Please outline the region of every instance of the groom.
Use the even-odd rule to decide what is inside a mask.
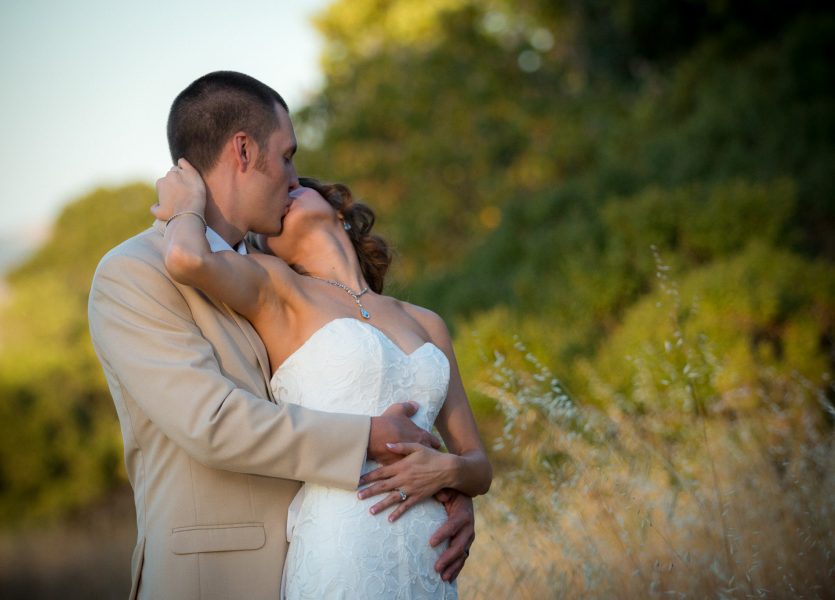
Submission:
[[[91,336],[116,406],[124,444],[127,471],[134,493],[139,538],[133,555],[131,598],[277,598],[287,545],[285,532],[288,506],[303,480],[355,490],[365,457],[386,463],[397,459],[385,449],[388,441],[414,441],[437,446],[437,439],[412,424],[413,404],[396,404],[379,417],[327,413],[276,403],[269,386],[270,366],[262,343],[247,320],[199,291],[172,281],[163,265],[163,223],[157,221],[151,228],[111,250],[100,262],[92,283],[89,306]],[[297,144],[285,101],[272,89],[247,75],[217,71],[196,80],[175,99],[169,116],[168,137],[173,160],[184,156],[202,173],[207,189],[207,237],[213,250],[248,251],[242,240],[246,232],[279,233],[291,190],[299,185],[292,158]],[[471,499],[452,492],[445,500],[449,520],[430,540],[434,545],[448,539],[450,544],[435,566],[444,579],[454,579],[462,567],[475,533]]]

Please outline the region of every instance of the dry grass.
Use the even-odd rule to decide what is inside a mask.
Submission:
[[[113,493],[105,500],[62,522],[45,523],[20,530],[0,532],[0,598],[28,600],[61,598],[68,600],[85,600],[122,599],[127,597],[130,587],[130,561],[136,537],[135,517],[131,490],[127,487]]]
[[[575,404],[550,371],[518,345],[518,357],[496,356],[493,380],[478,382],[480,392],[494,399],[504,414],[504,427],[494,450],[498,476],[490,493],[477,501],[478,536],[469,561],[459,580],[462,599],[546,598],[835,598],[835,411],[830,400],[835,390],[826,376],[814,384],[797,375],[787,376],[763,369],[756,382],[733,389],[718,386],[720,368],[703,336],[689,341],[682,331],[677,290],[667,279],[659,259],[659,279],[669,301],[673,338],[635,358],[634,388],[627,393],[610,390],[588,369],[595,406]],[[0,536],[0,589],[2,597],[124,597],[129,585],[128,569],[134,531],[129,501],[122,500],[119,510],[103,508],[72,524],[57,529]]]
[[[835,439],[832,407],[821,389],[797,378],[777,385],[766,377],[763,389],[744,391],[758,397],[757,407],[746,412],[723,413],[726,403],[714,402],[712,410],[694,400],[695,386],[684,384],[691,411],[629,413],[616,409],[618,398],[611,398],[606,412],[574,405],[551,374],[528,355],[529,373],[507,367],[502,356],[496,360],[497,379],[481,388],[504,408],[506,427],[497,451],[514,459],[514,466],[499,475],[490,493],[478,502],[478,539],[460,583],[461,598],[834,598],[835,592]]]
[[[798,415],[787,405],[735,420],[693,418],[688,435],[670,438],[668,423],[672,415],[635,416],[573,409],[568,426],[546,421],[542,410],[520,411],[517,421],[527,420],[527,432],[512,455],[516,462],[500,474],[490,493],[477,502],[478,536],[469,561],[459,581],[461,599],[548,598],[835,598],[835,456],[832,432],[821,433],[820,422],[806,409]],[[0,589],[4,598],[124,598],[129,585],[129,559],[134,533],[130,496],[118,498],[120,509],[102,507],[74,522],[44,531],[7,534],[0,542]],[[793,401],[809,400],[800,393]]]

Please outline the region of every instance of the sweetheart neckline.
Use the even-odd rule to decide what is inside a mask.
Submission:
[[[437,345],[430,341],[426,341],[411,351],[408,352],[404,350],[387,335],[384,331],[372,324],[352,317],[336,317],[325,323],[317,329],[295,350],[276,368],[272,375],[272,379],[283,368],[319,334],[333,324],[342,321],[351,321],[361,326],[365,326],[375,332],[390,345],[405,357],[410,358],[425,347],[430,346],[443,353],[443,352]]]

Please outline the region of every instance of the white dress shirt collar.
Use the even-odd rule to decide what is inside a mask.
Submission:
[[[233,250],[242,255],[247,255],[246,244],[242,241],[237,244],[236,248],[233,249],[231,245],[227,242],[216,232],[211,228],[207,226],[206,233],[206,237],[212,252],[229,251]]]

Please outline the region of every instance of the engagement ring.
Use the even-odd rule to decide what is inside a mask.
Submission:
[[[397,488],[396,491],[399,492],[400,496],[400,502],[404,502],[407,498],[407,494],[405,490],[401,488]]]

